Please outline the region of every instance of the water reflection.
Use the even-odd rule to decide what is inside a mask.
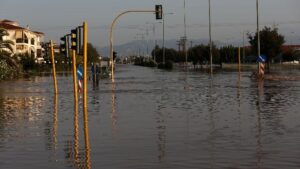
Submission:
[[[0,83],[0,87],[5,92],[0,92],[0,168],[75,168],[122,168],[126,169],[137,168],[284,168],[299,168],[299,150],[298,145],[300,138],[299,115],[299,82],[273,81],[254,81],[247,77],[247,72],[243,72],[237,76],[237,72],[215,72],[214,79],[210,79],[209,75],[198,72],[190,72],[186,74],[182,72],[157,72],[158,70],[128,66],[119,70],[117,83],[111,83],[105,80],[101,81],[99,90],[91,86],[90,92],[94,92],[90,98],[89,107],[93,118],[83,120],[84,116],[80,108],[73,107],[72,77],[59,77],[61,93],[58,98],[52,97],[52,91],[48,90],[45,84],[52,82],[50,77],[42,77],[31,84],[30,80],[20,82],[6,83],[4,88]],[[15,86],[19,86],[17,90],[9,90]],[[122,130],[117,129],[122,126]]]
[[[90,149],[89,133],[88,115],[88,112],[86,106],[83,113],[84,113],[84,132],[85,148],[85,167],[86,169],[90,169],[91,167]]]
[[[79,130],[79,117],[78,104],[76,104],[75,107],[73,117],[74,115],[73,124],[73,141],[69,140],[65,141],[65,147],[64,149],[65,153],[65,157],[71,166],[81,169],[90,169],[91,167],[90,147],[89,132],[89,128],[88,117],[87,119],[88,114],[87,109],[84,110],[83,115],[84,116],[83,121],[83,127],[84,145],[84,149],[80,149],[80,144],[79,135],[80,137]]]
[[[52,140],[53,140],[52,144],[54,148],[55,151],[57,148],[57,137],[58,121],[58,96],[59,95],[55,94],[54,99],[53,114],[53,123],[52,134],[53,132]]]
[[[211,168],[215,168],[216,160],[216,153],[215,155],[216,144],[215,139],[217,138],[216,133],[217,133],[215,125],[215,112],[214,105],[216,100],[214,92],[215,91],[214,87],[214,83],[213,74],[211,73],[210,85],[209,86],[207,100],[208,109],[209,117],[209,136],[208,143],[210,147],[209,146],[210,165]]]
[[[158,158],[159,162],[163,162],[165,157],[166,151],[166,144],[167,140],[166,133],[166,118],[164,114],[164,105],[159,105],[157,112],[157,116],[156,119],[158,134],[157,133],[158,138],[157,142],[158,148]],[[165,97],[162,97],[161,103],[162,103],[166,102],[162,99]]]
[[[257,104],[256,110],[257,108],[257,133],[256,139],[257,144],[256,149],[257,165],[256,163],[258,169],[260,169],[262,166],[262,154],[263,150],[262,145],[262,130],[261,113],[261,107],[262,99],[264,95],[264,80],[259,80],[257,81],[258,85],[257,103],[256,106]]]
[[[74,164],[75,166],[79,166],[80,165],[79,152],[79,126],[78,122],[79,124],[78,115],[78,102],[76,102],[74,106]]]
[[[113,135],[116,135],[117,134],[118,126],[117,124],[118,118],[116,110],[116,93],[115,95],[116,89],[116,85],[114,81],[111,84],[111,116]]]

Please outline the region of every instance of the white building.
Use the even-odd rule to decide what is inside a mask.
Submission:
[[[6,20],[0,20],[0,27],[6,29],[9,35],[10,36],[4,36],[3,39],[6,40],[10,40],[14,42],[14,45],[12,46],[13,50],[13,54],[23,54],[27,53],[34,56],[37,60],[43,58],[43,53],[44,49],[43,49],[42,45],[44,41],[44,33],[30,30],[28,26],[27,27],[27,28],[20,27],[19,23],[14,21]]]

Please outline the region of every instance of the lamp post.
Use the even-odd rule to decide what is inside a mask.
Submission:
[[[257,19],[257,50],[258,58],[260,55],[260,51],[261,53],[260,48],[260,34],[259,30],[260,32],[259,23],[259,4],[258,0],[256,0],[256,5]],[[259,67],[259,64],[258,65]]]
[[[243,31],[243,64],[245,61],[245,31]]]
[[[186,24],[186,0],[184,0],[184,48],[185,52],[184,50],[185,54],[185,64],[187,67],[187,54],[188,56],[187,51],[187,39]]]
[[[165,13],[167,14],[163,13],[162,15],[163,25],[163,42],[162,46],[163,50],[163,66],[165,63],[165,15],[169,15],[170,14],[171,15],[175,13]]]
[[[212,53],[212,45],[211,30],[211,5],[210,0],[208,0],[209,4],[209,36],[210,50],[210,71],[211,75],[213,71],[212,64],[212,56],[213,58]]]

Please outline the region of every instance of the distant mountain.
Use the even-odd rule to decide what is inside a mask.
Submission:
[[[148,52],[150,56],[151,54],[151,52],[155,46],[155,42],[156,41],[150,40],[134,40],[136,41],[132,41],[125,44],[114,46],[114,51],[116,51],[117,52],[119,56],[138,55],[138,53],[141,55],[146,55]],[[188,47],[202,44],[208,44],[210,40],[206,39],[199,39],[197,40],[192,40],[192,44],[190,40],[189,39]],[[177,42],[179,40],[166,40],[165,43],[166,48],[172,48],[177,50],[178,49]],[[96,47],[98,51],[102,56],[107,57],[109,54],[109,47],[105,47],[99,48],[101,47]],[[225,43],[218,41],[214,41],[214,43],[218,46],[223,46],[226,44]],[[161,48],[162,44],[162,40],[158,40],[156,44],[160,46]]]

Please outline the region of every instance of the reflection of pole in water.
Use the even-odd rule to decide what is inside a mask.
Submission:
[[[241,132],[242,134],[241,125],[242,127],[242,122],[241,111],[242,113],[241,106],[241,74],[242,73],[238,72],[238,76],[237,89],[237,95],[238,109],[237,107],[238,113],[238,120],[239,118],[238,125],[239,138],[239,142],[238,146],[239,148],[241,147],[242,139]]]
[[[57,147],[57,133],[58,123],[57,125],[58,121],[58,116],[57,118],[58,114],[58,96],[56,93],[54,96],[54,102],[53,117],[53,129],[52,131],[53,135],[52,139],[53,137],[53,146],[55,150]]]
[[[91,167],[90,151],[89,135],[88,119],[87,118],[87,110],[86,108],[84,113],[86,117],[84,119],[84,131],[85,147],[85,161],[86,169],[90,169]]]
[[[78,119],[78,102],[73,106],[75,106],[74,111],[74,160],[75,166],[78,166],[80,164],[79,155],[79,131],[78,122],[79,124]]]
[[[213,88],[213,80],[211,77],[210,81],[210,85],[208,94],[209,99],[208,104],[209,107],[208,108],[209,111],[208,111],[210,119],[210,124],[209,122],[210,127],[210,131],[209,142],[211,150],[210,153],[211,167],[214,168],[215,164],[215,135],[215,131],[214,110],[213,103],[214,105],[214,100],[212,96],[213,93],[212,93],[214,89]]]
[[[157,127],[158,131],[158,158],[159,162],[160,162],[164,161],[165,156],[166,144],[166,127],[164,115],[160,112],[158,112],[158,117],[157,121],[158,125]]]
[[[112,86],[112,97],[111,99],[112,103],[112,107],[111,118],[112,122],[113,134],[116,134],[117,130],[117,120],[116,105],[116,98],[115,94],[116,86],[114,82],[113,81],[111,88]]]
[[[167,98],[163,97],[162,96],[161,101],[158,102],[162,105],[160,105],[158,106],[156,122],[157,122],[158,136],[158,142],[157,140],[158,148],[158,158],[159,162],[163,162],[165,157],[166,147],[166,139],[167,141],[166,132],[166,122],[165,117],[162,110],[165,106],[164,105],[164,100]]]
[[[262,132],[261,115],[261,107],[260,109],[261,103],[261,99],[263,98],[264,94],[264,81],[262,80],[258,80],[258,91],[257,104],[257,137],[256,135],[257,141],[256,155],[257,157],[257,167],[260,168],[261,168],[262,160],[262,145],[261,140]]]

